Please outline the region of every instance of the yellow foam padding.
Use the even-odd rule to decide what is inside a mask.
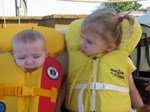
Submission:
[[[49,52],[51,57],[55,57],[62,53],[65,47],[64,38],[61,32],[58,31],[52,28],[40,26],[34,26],[34,27],[30,25],[14,25],[12,26],[8,26],[0,30],[0,51],[5,52],[11,52],[12,50],[12,40],[15,35],[19,32],[27,29],[32,29],[40,32],[45,37],[46,43],[46,48]]]
[[[70,52],[72,51],[76,51],[80,50],[80,44],[79,46],[81,38],[80,35],[80,25],[83,19],[79,19],[74,21],[68,26],[66,33],[67,47],[67,48]],[[127,51],[128,55],[132,52],[138,43],[141,38],[142,30],[140,25],[137,21],[135,24],[135,29],[131,37],[126,36],[128,35],[124,35],[123,34],[122,40],[121,43],[118,49],[122,50]],[[123,33],[124,34],[124,32],[127,32],[128,33],[126,29],[128,29],[129,25],[129,22],[126,20],[124,20],[122,25],[123,29]]]

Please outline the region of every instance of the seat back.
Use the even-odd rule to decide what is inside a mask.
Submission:
[[[143,15],[138,17],[137,20],[140,24],[142,29],[142,34],[141,39],[138,45],[135,49],[130,55],[130,56],[134,63],[140,71],[145,71],[150,70],[150,55],[149,57],[150,48],[149,43],[150,45],[150,19],[149,21],[150,16],[150,12],[148,13],[147,13]]]

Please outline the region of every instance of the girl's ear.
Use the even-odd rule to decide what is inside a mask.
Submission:
[[[106,51],[109,52],[110,52],[116,49],[116,45],[112,43],[108,45]]]
[[[46,51],[46,57],[50,56],[49,55],[49,51]]]

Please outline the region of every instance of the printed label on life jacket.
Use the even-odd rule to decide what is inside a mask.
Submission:
[[[47,69],[47,73],[50,78],[54,80],[58,78],[59,76],[59,74],[56,68],[52,66],[49,66]]]

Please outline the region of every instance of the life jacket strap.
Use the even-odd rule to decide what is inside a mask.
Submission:
[[[90,83],[90,86],[89,86],[91,90],[112,90],[116,91],[121,92],[129,93],[129,88],[123,87],[117,85],[111,84],[101,83],[95,82]],[[86,85],[86,89],[85,87],[86,90],[88,88],[88,84],[77,84],[74,86],[74,89],[81,89]],[[70,88],[69,86],[68,89]]]
[[[5,95],[6,96],[19,96],[23,97],[28,96],[41,96],[48,97],[50,98],[50,102],[56,103],[57,94],[58,94],[57,88],[52,87],[51,90],[41,88],[25,87],[5,87],[5,86],[4,84],[0,84],[0,99],[3,99]]]
[[[90,85],[90,89],[94,90],[92,89],[97,90],[112,90],[116,91],[121,92],[129,93],[129,88],[123,87],[117,85],[111,84],[102,83],[92,82]]]
[[[96,90],[94,91],[101,90],[109,90],[121,92],[129,93],[129,88],[123,87],[117,85],[111,84],[102,83],[96,82],[91,82],[89,86],[91,90]],[[83,100],[83,95],[84,89],[88,89],[88,84],[76,84],[74,87],[74,89],[79,89],[80,91],[78,97],[78,112],[84,112],[84,108],[82,98]],[[68,86],[68,89],[70,89],[70,86]]]

